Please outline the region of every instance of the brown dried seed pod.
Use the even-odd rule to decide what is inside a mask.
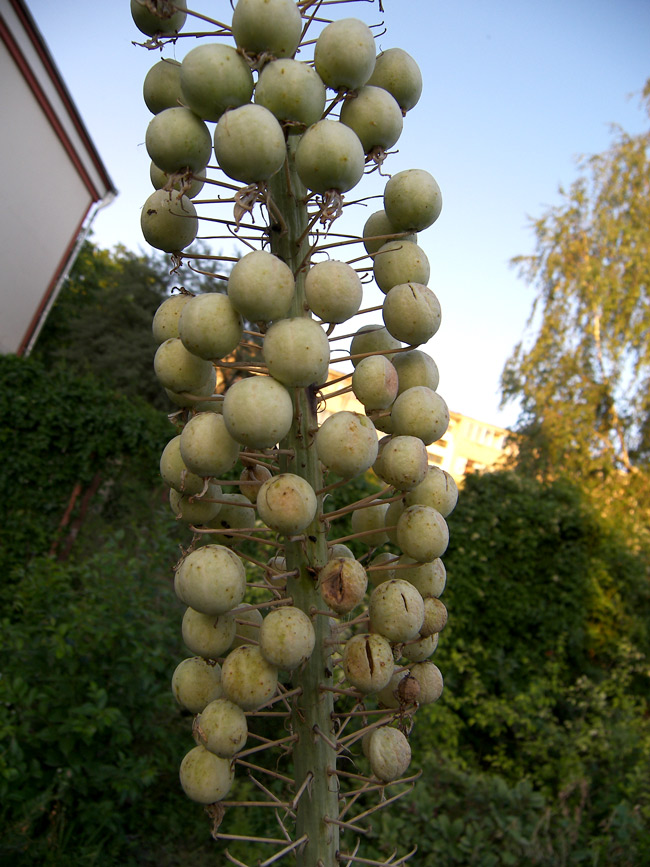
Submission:
[[[319,588],[322,598],[326,605],[338,614],[344,614],[349,612],[353,609],[363,600],[367,587],[368,579],[364,568],[357,560],[344,557],[332,558],[319,572]]]
[[[418,701],[420,696],[421,688],[419,682],[409,674],[400,681],[396,690],[400,705],[409,705]]]
[[[347,680],[353,687],[366,694],[378,692],[387,685],[394,671],[394,662],[392,650],[387,640],[380,635],[373,633],[362,635],[355,635],[347,641],[343,655],[343,667]]]

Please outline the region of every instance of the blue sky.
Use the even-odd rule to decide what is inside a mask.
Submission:
[[[391,174],[406,168],[425,168],[435,176],[443,192],[443,211],[438,221],[418,239],[431,261],[430,286],[437,295],[444,311],[441,329],[426,347],[441,370],[440,392],[452,409],[491,423],[508,425],[517,417],[515,407],[499,410],[498,382],[505,360],[522,335],[534,295],[508,264],[512,256],[532,252],[534,240],[527,220],[559,201],[558,185],[568,187],[577,174],[576,157],[605,150],[611,142],[610,122],[632,133],[646,129],[648,121],[640,107],[639,93],[650,74],[650,0],[474,0],[383,0],[384,14],[368,1],[328,7],[338,17],[358,16],[370,24],[384,20],[388,32],[378,38],[380,48],[402,47],[416,59],[423,73],[424,89],[420,103],[407,115],[397,153],[386,165]],[[151,116],[142,101],[142,80],[160,54],[131,45],[141,39],[131,20],[128,0],[94,5],[84,0],[27,0],[31,10],[120,195],[95,221],[95,242],[106,248],[121,243],[135,250],[146,248],[139,229],[139,210],[151,191],[143,136]],[[224,20],[231,13],[228,0],[193,0],[189,7]],[[196,43],[188,38],[163,54],[181,59]],[[382,192],[375,174],[364,182],[363,192]],[[369,290],[363,305],[380,303],[382,295]],[[358,231],[377,204],[355,218]]]

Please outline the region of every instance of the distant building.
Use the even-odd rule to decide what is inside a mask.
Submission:
[[[5,195],[1,215],[0,271],[1,275],[0,353],[28,354],[88,231],[96,211],[114,198],[116,191],[25,2],[21,0],[0,0],[0,78],[2,85],[3,131],[0,137],[0,162],[3,166]]]
[[[447,471],[459,483],[466,475],[483,470],[493,470],[503,466],[513,452],[513,446],[507,442],[511,432],[504,428],[451,411],[449,428],[443,438],[427,447],[430,462]],[[334,412],[345,411],[364,413],[364,408],[351,391],[328,398],[327,410],[322,412],[323,418]],[[345,389],[351,381],[347,377],[336,386],[329,387],[326,393],[334,395],[338,389]],[[345,376],[344,372],[329,369],[328,382]]]

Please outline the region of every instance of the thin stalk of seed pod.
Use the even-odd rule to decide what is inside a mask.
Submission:
[[[296,735],[291,735],[284,738],[259,745],[237,753],[237,757],[242,758],[246,756],[279,746],[289,742],[293,743],[296,739]]]
[[[357,533],[346,536],[340,537],[331,541],[329,544],[333,545],[369,536],[381,532],[385,532],[396,529],[396,525],[388,527],[385,527],[380,530],[375,529],[360,531]]]
[[[349,505],[333,511],[332,512],[324,513],[324,519],[329,520],[343,515],[362,507],[366,506],[376,500],[382,498],[382,495],[394,489],[390,485],[383,488],[379,491],[362,498]],[[382,499],[382,503],[391,501],[388,499]]]
[[[292,778],[271,770],[243,760],[238,760],[235,756],[233,763],[242,765],[242,766],[262,773],[289,784],[293,783]]]
[[[305,834],[282,849],[273,856],[260,863],[259,862],[259,867],[268,867],[285,855],[293,851],[299,846],[308,841],[308,836]]]

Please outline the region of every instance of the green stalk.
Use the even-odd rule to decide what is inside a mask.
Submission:
[[[295,792],[308,781],[297,807],[296,838],[307,836],[309,841],[297,851],[297,867],[330,867],[335,864],[339,843],[338,826],[326,819],[338,820],[338,782],[336,776],[336,753],[331,745],[336,739],[333,727],[333,693],[320,688],[332,685],[329,640],[331,635],[329,618],[318,614],[314,619],[316,642],[311,658],[294,676],[294,686],[302,686],[302,694],[296,698],[292,715],[293,731],[298,737],[293,749]],[[294,152],[298,136],[290,135],[288,145],[287,171],[278,173],[269,184],[272,200],[282,219],[271,214],[271,251],[292,267],[296,280],[296,293],[289,316],[311,316],[305,305],[304,286],[309,245],[306,233],[308,221],[305,199],[307,192],[294,170]],[[287,570],[298,570],[298,577],[289,581],[287,592],[294,604],[311,616],[314,609],[323,609],[323,604],[316,587],[318,569],[327,562],[326,528],[322,521],[322,496],[319,496],[316,518],[305,532],[305,541],[286,541]],[[306,479],[316,492],[323,487],[321,467],[316,452],[314,437],[318,427],[314,389],[296,388],[293,395],[294,419],[291,430],[281,447],[294,450],[295,457],[282,456],[281,471],[294,473]]]

